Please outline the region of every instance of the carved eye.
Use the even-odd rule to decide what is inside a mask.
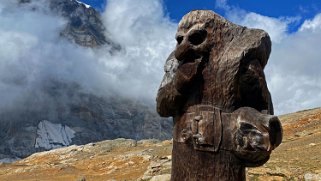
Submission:
[[[198,31],[194,31],[188,38],[189,42],[194,45],[198,45],[202,43],[203,43],[207,36],[207,31],[203,30],[196,30]]]
[[[180,42],[182,42],[184,37],[180,35],[179,34],[176,38],[177,43],[180,44],[182,43]]]

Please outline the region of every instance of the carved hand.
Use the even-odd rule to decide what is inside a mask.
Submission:
[[[188,90],[188,86],[192,83],[200,72],[201,66],[201,61],[199,60],[194,61],[196,62],[189,62],[179,65],[174,78],[174,82],[173,82],[176,88],[179,92],[182,92],[182,90]]]

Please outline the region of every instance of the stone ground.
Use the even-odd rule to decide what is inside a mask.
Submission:
[[[34,154],[29,157],[11,164],[0,164],[0,180],[3,181],[60,181],[120,181],[128,180],[147,181],[165,181],[170,179],[171,157],[172,141],[144,140],[138,141],[123,139],[116,139],[79,146],[73,146]],[[266,164],[261,167],[247,169],[247,180],[252,181],[293,181],[297,180],[316,181],[321,181],[321,109],[313,109],[292,114],[280,116],[284,130],[284,137],[283,142],[273,153],[270,160]]]

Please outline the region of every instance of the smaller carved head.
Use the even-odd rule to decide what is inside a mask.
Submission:
[[[280,144],[282,140],[282,128],[281,124],[279,120],[276,116],[271,115],[263,114],[252,108],[247,107],[243,107],[235,111],[238,115],[236,126],[236,131],[234,140],[237,147],[236,152],[237,156],[244,160],[246,160],[249,165],[247,166],[255,166],[260,165],[266,162],[272,150],[276,148]]]

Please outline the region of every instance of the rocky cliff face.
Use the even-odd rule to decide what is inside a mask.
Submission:
[[[96,10],[89,6],[76,0],[66,1],[68,0],[50,0],[50,8],[55,12],[60,15],[64,17],[68,20],[68,23],[64,30],[61,33],[61,35],[74,42],[78,44],[83,46],[94,47],[104,45],[109,45],[114,49],[119,50],[120,46],[113,42],[107,37],[103,33],[107,30],[102,23],[100,18],[100,14]]]
[[[39,148],[52,149],[70,145],[74,136],[75,131],[69,127],[65,125],[64,126],[60,124],[54,124],[46,120],[42,120],[38,125],[37,130],[37,137],[35,141],[35,148]]]
[[[95,47],[105,45],[109,45],[113,49],[119,50],[120,46],[113,42],[110,38],[105,36],[106,29],[101,21],[101,17],[99,13],[94,9],[88,5],[76,0],[48,0],[46,2],[52,12],[57,15],[64,17],[65,20],[67,20],[67,25],[61,33],[61,35],[69,40],[78,44],[82,46],[89,47]],[[40,1],[38,0],[18,0],[22,5],[30,3],[34,1]]]
[[[0,114],[0,159],[12,159],[25,157],[35,152],[42,151],[74,144],[81,144],[108,139],[122,138],[141,139],[148,138],[167,139],[171,137],[171,121],[167,119],[161,119],[157,114],[152,104],[122,97],[118,95],[112,95],[105,97],[92,94],[80,91],[82,89],[78,84],[68,83],[57,80],[50,80],[41,86],[41,91],[45,97],[39,105],[39,100],[36,101],[32,96],[22,103],[21,109],[2,111]],[[66,26],[60,33],[61,36],[81,46],[92,48],[103,46],[109,47],[109,51],[117,51],[122,48],[112,41],[106,35],[106,30],[101,21],[99,13],[89,6],[75,0],[49,0],[48,4],[52,12],[65,18],[67,22]],[[22,6],[31,2],[30,0],[19,0]]]

